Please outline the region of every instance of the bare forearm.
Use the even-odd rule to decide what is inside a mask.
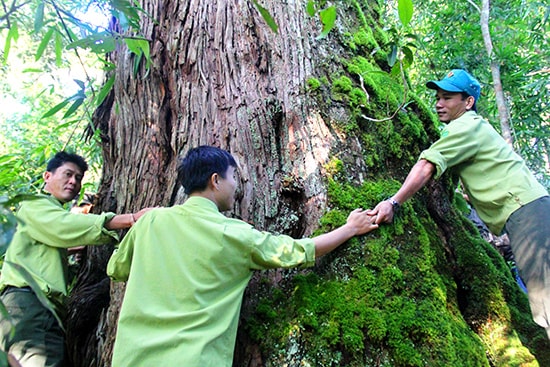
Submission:
[[[354,209],[349,215],[346,224],[332,231],[313,238],[315,245],[315,253],[316,257],[319,257],[334,250],[336,248],[354,236],[365,234],[379,227],[374,222],[374,218],[361,209]]]
[[[413,195],[426,185],[426,184],[432,177],[435,170],[434,165],[430,162],[423,159],[417,162],[412,168],[403,184],[396,194],[392,198],[398,202],[398,203],[402,204],[412,197]]]
[[[416,163],[410,171],[405,181],[395,195],[389,200],[385,200],[381,202],[373,209],[367,212],[371,215],[376,216],[376,223],[390,223],[393,219],[395,207],[394,206],[395,202],[400,205],[409,199],[425,185],[432,177],[436,167],[430,162],[423,159]]]
[[[134,224],[137,219],[135,219],[135,215],[132,213],[128,214],[123,214],[114,216],[111,220],[105,223],[105,228],[109,230],[115,230],[128,228],[130,227]]]
[[[315,253],[316,257],[322,256],[332,251],[340,245],[348,240],[354,236],[354,232],[345,226],[340,227],[335,230],[313,238],[315,245]]]
[[[111,230],[115,230],[128,228],[132,226],[141,216],[153,208],[145,208],[135,213],[123,214],[114,216],[111,220],[105,223],[105,228]]]

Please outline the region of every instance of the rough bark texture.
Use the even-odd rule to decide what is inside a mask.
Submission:
[[[184,196],[175,183],[177,158],[199,144],[215,145],[230,151],[240,161],[240,191],[232,215],[253,223],[259,229],[281,232],[299,237],[313,233],[327,210],[344,213],[357,206],[369,207],[393,193],[422,148],[437,136],[433,121],[425,106],[413,97],[410,106],[389,121],[379,122],[360,118],[365,115],[380,118],[393,114],[403,97],[403,85],[387,73],[384,35],[378,23],[377,2],[338,3],[339,19],[329,39],[317,40],[321,25],[317,18],[306,16],[304,1],[264,4],[280,26],[276,35],[267,26],[250,0],[200,1],[142,1],[146,16],[142,21],[142,33],[150,40],[152,65],[147,70],[143,59],[134,73],[135,56],[122,46],[110,56],[116,65],[116,83],[111,94],[94,116],[103,134],[105,164],[100,195],[102,209],[123,212],[156,205],[167,206],[183,202]],[[456,358],[468,365],[487,365],[507,348],[491,347],[482,330],[492,330],[491,323],[511,327],[510,313],[500,300],[496,309],[482,292],[513,300],[514,307],[525,313],[526,303],[506,272],[505,264],[472,235],[453,207],[451,181],[440,181],[406,206],[395,230],[391,225],[321,260],[311,272],[273,271],[256,274],[245,297],[234,366],[362,365],[387,366],[445,365]],[[109,309],[104,308],[106,298],[104,268],[111,248],[92,248],[72,298],[69,345],[76,366],[109,366],[124,284],[111,284]],[[340,303],[342,315],[335,316],[311,299],[332,289],[373,277],[375,286],[360,285],[362,292]],[[446,326],[434,325],[422,330],[421,307],[415,317],[403,315],[404,327],[390,327],[390,317],[400,320],[401,307],[392,313],[387,304],[429,305],[438,304],[434,318],[445,318]],[[489,269],[490,289],[471,285],[472,273],[466,263],[471,247]],[[541,355],[545,341],[528,321],[521,335],[539,335],[526,349],[518,342],[526,361],[534,359],[531,353]],[[308,298],[299,293],[305,288],[322,287]],[[371,296],[369,291],[384,287],[385,297]],[[323,231],[339,223],[337,219],[323,221]],[[422,278],[437,278],[433,290]],[[89,314],[89,321],[78,323],[78,314]],[[264,308],[281,311],[274,319]],[[518,339],[513,328],[506,331]],[[357,304],[351,313],[344,309]],[[466,356],[471,346],[477,351]],[[392,282],[385,278],[390,269]],[[482,343],[473,332],[482,334]]]

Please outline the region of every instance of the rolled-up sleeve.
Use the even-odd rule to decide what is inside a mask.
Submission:
[[[103,225],[115,216],[115,213],[90,214],[76,214],[65,210],[60,206],[51,205],[50,198],[43,197],[34,200],[30,200],[23,205],[18,213],[22,228],[34,241],[53,247],[66,248],[83,245],[97,245],[104,244],[118,240],[118,236],[116,232],[107,230]]]
[[[274,268],[309,267],[314,265],[315,261],[315,246],[313,240],[309,239],[302,239],[298,240],[284,235],[275,236],[261,231],[262,235],[258,237],[254,243],[251,253],[251,268],[255,269]]]
[[[445,127],[441,134],[441,138],[434,143],[430,148],[421,153],[419,159],[424,159],[434,164],[436,168],[436,173],[433,178],[439,178],[447,169],[469,160],[474,157],[479,149],[479,144],[474,135],[475,131],[468,126],[458,121],[454,121]]]

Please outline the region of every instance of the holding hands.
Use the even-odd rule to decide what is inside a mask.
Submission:
[[[348,216],[346,226],[350,227],[352,232],[355,236],[365,234],[377,228],[379,224],[375,223],[376,217],[368,213],[370,212],[359,208],[352,211]]]
[[[367,211],[367,215],[368,214],[375,217],[374,223],[378,224],[385,223],[391,223],[395,214],[397,210],[400,206],[400,204],[392,198],[391,199],[385,200],[377,204],[375,208]]]

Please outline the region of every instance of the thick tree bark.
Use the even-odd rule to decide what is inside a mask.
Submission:
[[[94,117],[103,134],[105,165],[100,192],[102,209],[123,212],[153,205],[168,206],[183,202],[185,198],[175,179],[178,157],[199,144],[215,145],[230,151],[240,163],[238,200],[230,214],[252,223],[259,229],[285,233],[297,237],[310,235],[319,225],[319,220],[326,211],[372,206],[395,190],[397,181],[402,180],[420,151],[437,137],[433,121],[423,104],[415,100],[393,119],[382,122],[366,120],[360,116],[387,117],[396,110],[404,95],[400,80],[391,79],[382,49],[384,45],[375,2],[338,3],[339,22],[327,40],[317,40],[321,26],[317,19],[306,16],[306,2],[263,3],[280,26],[278,34],[271,32],[250,0],[195,1],[155,0],[140,3],[148,16],[142,19],[142,33],[150,40],[152,65],[147,71],[143,59],[134,75],[135,56],[121,46],[110,56],[116,65],[114,89]],[[295,310],[295,275],[312,274],[324,280],[342,279],[342,288],[351,280],[358,280],[357,269],[378,275],[382,285],[382,269],[392,269],[406,277],[378,303],[361,312],[379,314],[396,291],[400,302],[437,303],[449,308],[440,315],[452,319],[449,333],[441,337],[460,350],[470,343],[479,349],[480,341],[467,330],[485,327],[497,313],[479,293],[479,288],[459,297],[453,288],[471,281],[462,259],[469,257],[459,250],[472,241],[475,250],[483,246],[471,239],[451,203],[453,189],[441,182],[429,189],[427,197],[404,208],[403,223],[385,228],[358,247],[350,246],[321,260],[312,273],[279,270],[256,274],[245,296],[234,366],[304,365],[317,345],[306,336],[320,334],[298,320],[304,313]],[[92,248],[73,297],[69,344],[77,366],[109,366],[118,313],[124,293],[124,284],[111,284],[109,308],[98,307],[81,333],[76,315],[94,299],[106,301],[104,268],[110,248]],[[350,347],[347,334],[342,328],[315,358],[332,360],[334,365],[366,365],[368,361],[397,358],[404,353],[395,345],[397,339],[430,350],[432,337],[411,330],[399,337],[389,330],[373,337],[370,326],[350,334],[365,333],[361,342]],[[429,263],[429,272],[441,271],[449,288],[440,291],[449,299],[441,303],[439,293],[424,290],[413,294],[398,285],[414,280],[415,271],[408,270],[410,259],[438,257],[437,264]],[[287,295],[271,306],[297,318],[288,321],[282,315],[275,321],[262,318],[257,310],[258,302],[269,302],[275,288]],[[377,244],[401,259],[399,264],[370,264]],[[270,345],[271,335],[282,324],[296,331]],[[497,275],[490,270],[491,294],[502,295],[503,287],[514,296],[518,292],[492,282]],[[262,325],[266,338],[257,339],[250,319]],[[432,357],[422,357],[427,364],[438,365],[437,350]],[[371,184],[364,192],[350,193],[345,190]],[[467,358],[487,362],[484,351]],[[460,307],[466,318],[461,321],[454,316]],[[365,302],[361,297],[342,305]],[[465,341],[453,339],[456,334],[465,335]],[[313,77],[320,87],[308,85]],[[455,353],[445,348],[440,356]],[[92,297],[90,289],[102,291]],[[484,254],[487,264],[494,261]],[[499,267],[503,260],[494,260]]]
[[[149,72],[141,65],[139,75],[132,75],[134,56],[122,48],[112,55],[117,65],[115,87],[111,97],[96,115],[98,124],[105,124],[105,166],[101,194],[108,197],[103,206],[116,203],[110,210],[122,212],[152,205],[170,205],[182,202],[182,195],[175,183],[177,158],[193,145],[206,144],[219,146],[230,151],[240,162],[241,191],[234,214],[262,229],[275,230],[297,236],[311,233],[325,207],[326,192],[321,179],[322,165],[327,162],[334,137],[318,113],[310,110],[302,94],[306,78],[312,74],[314,33],[307,30],[316,24],[313,19],[308,19],[298,2],[274,9],[272,16],[281,20],[278,34],[271,32],[250,1],[189,2],[169,1],[154,1],[142,4],[156,24],[145,18],[142,31],[151,41],[151,57],[154,62]],[[114,337],[116,321],[124,288],[122,284],[111,287],[111,308],[102,318],[101,324],[107,327],[106,340],[109,345]],[[105,347],[102,365],[110,361],[109,347]],[[83,297],[78,286],[72,298]]]

